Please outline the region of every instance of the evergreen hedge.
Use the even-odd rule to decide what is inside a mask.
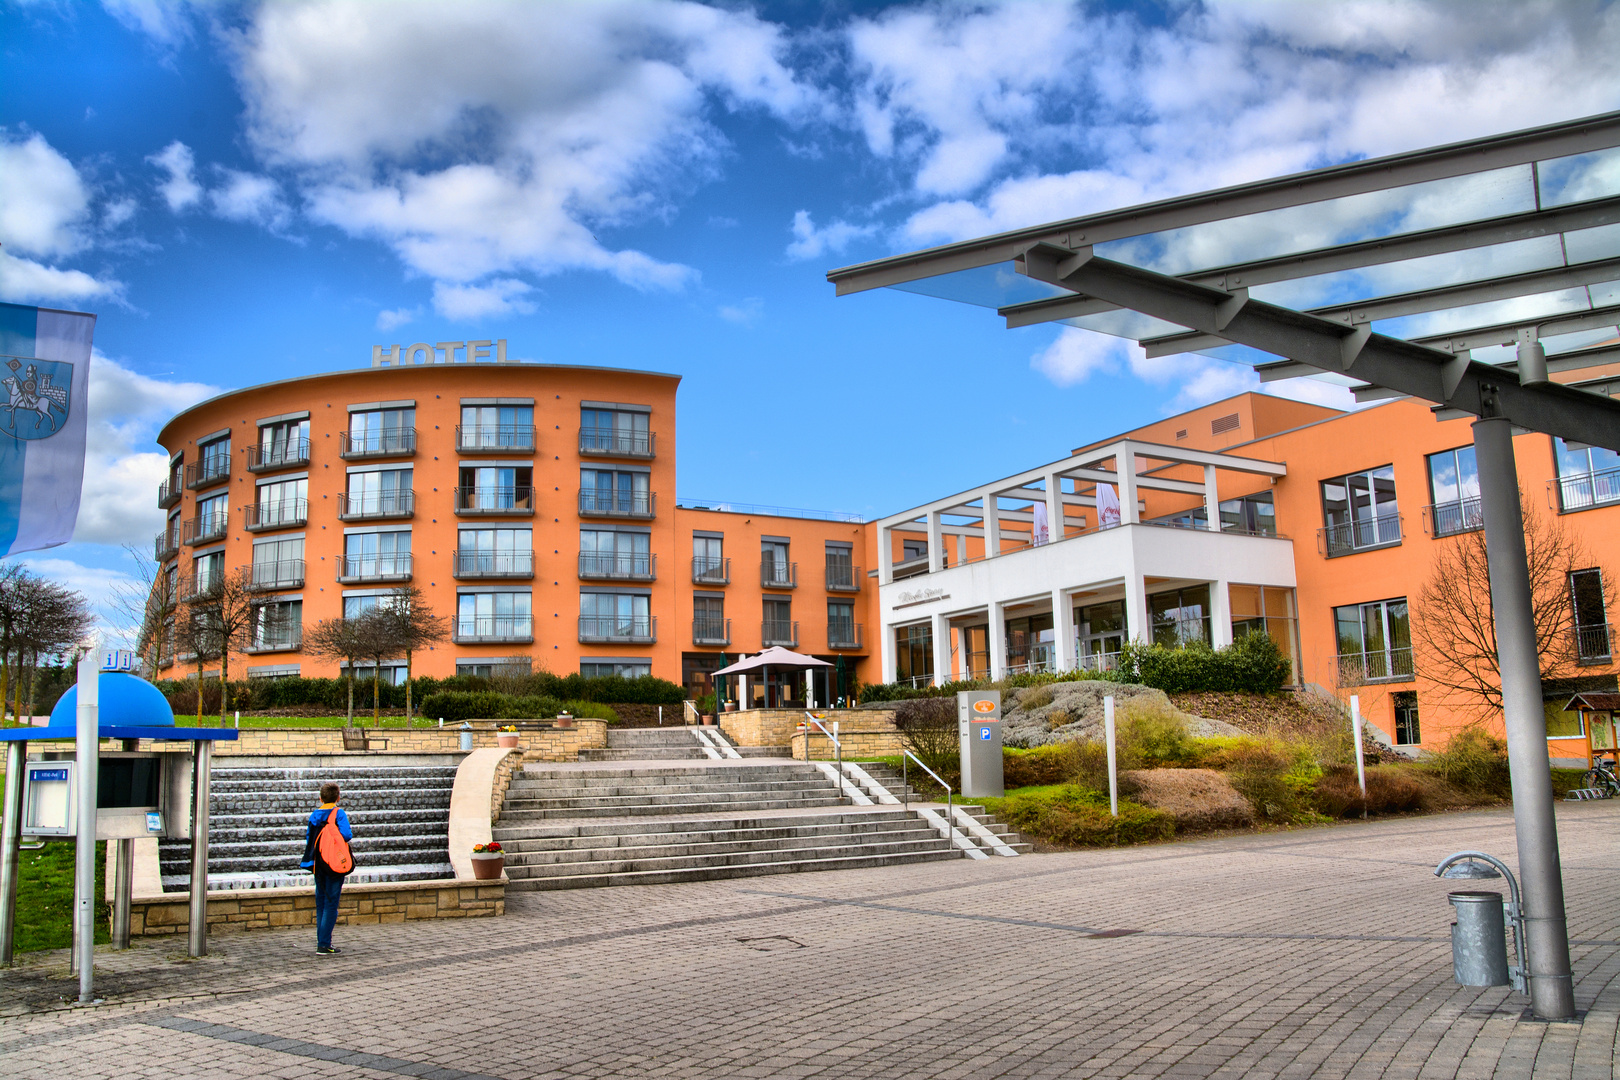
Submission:
[[[615,676],[585,677],[576,673],[565,676],[541,672],[498,680],[504,697],[537,697],[564,703],[679,705],[685,698],[684,687],[650,676],[627,679]],[[293,676],[280,678],[232,680],[226,711],[319,708],[339,714],[347,710],[348,686],[345,678],[312,678]],[[412,679],[412,698],[420,716],[444,716],[426,708],[426,699],[438,693],[497,693],[490,679],[481,676],[461,675],[444,678],[423,676]],[[156,684],[178,716],[196,711],[197,689],[194,678],[160,680]],[[219,715],[221,707],[218,679],[203,680],[203,714]],[[381,684],[380,707],[401,709],[405,704],[405,685]],[[371,678],[355,679],[355,702],[357,711],[371,708],[373,688]],[[483,712],[484,717],[500,715]]]

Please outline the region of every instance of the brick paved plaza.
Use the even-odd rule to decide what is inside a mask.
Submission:
[[[296,1077],[1047,1077],[1613,1077],[1620,1010],[1619,805],[1559,806],[1579,1007],[1585,1022],[1547,1025],[1524,1018],[1524,999],[1505,991],[1460,989],[1450,983],[1447,889],[1429,870],[1446,853],[1472,847],[1514,860],[1512,821],[1506,810],[1430,817],[1141,848],[666,886],[543,893],[513,897],[505,919],[338,929],[343,958],[316,958],[307,930],[215,937],[212,956],[192,964],[175,959],[172,940],[105,957],[106,1005],[66,1009],[65,953],[34,957],[0,979],[0,1075],[35,1078]]]

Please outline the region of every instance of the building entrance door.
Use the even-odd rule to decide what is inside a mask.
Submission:
[[[1080,667],[1092,670],[1110,670],[1115,666],[1127,633],[1124,605],[1123,600],[1075,608],[1075,621]]]

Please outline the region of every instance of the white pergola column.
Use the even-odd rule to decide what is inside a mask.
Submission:
[[[1231,644],[1233,639],[1229,585],[1226,580],[1209,581],[1210,598],[1211,640],[1213,647],[1218,649]]]
[[[1054,665],[1057,671],[1068,671],[1077,667],[1076,640],[1072,604],[1065,590],[1055,588],[1052,593],[1055,656]]]
[[[931,511],[926,515],[928,568],[930,573],[941,569],[944,562],[944,553],[941,511]]]
[[[1065,533],[1065,510],[1062,491],[1062,476],[1054,471],[1044,477],[1049,531],[1049,543],[1064,539]]]
[[[880,627],[880,638],[879,647],[881,670],[881,681],[885,683],[893,683],[897,677],[897,654],[894,630],[889,624],[883,623]]]
[[[981,496],[983,507],[983,518],[985,534],[985,558],[993,558],[1001,554],[1001,533],[997,492],[987,491]]]
[[[950,621],[947,615],[935,614],[931,619],[934,662],[934,684],[939,685],[949,680],[951,661],[950,634]]]
[[[1005,677],[1007,664],[1005,629],[1005,605],[999,602],[989,604],[988,613],[989,626],[987,632],[989,643],[991,678],[995,682]]]
[[[1151,642],[1151,630],[1148,614],[1147,595],[1143,578],[1133,570],[1124,578],[1127,633],[1129,639],[1145,644]]]
[[[967,537],[965,533],[958,533],[956,536],[957,560],[957,565],[960,565],[968,561],[968,550]]]
[[[1221,532],[1221,524],[1219,514],[1219,497],[1217,483],[1217,468],[1213,465],[1205,465],[1203,470],[1204,474],[1204,502],[1206,513],[1206,525],[1209,531]]]
[[[877,531],[877,555],[880,585],[887,585],[893,582],[893,537],[891,528],[880,526]]]
[[[1134,449],[1127,442],[1116,456],[1116,463],[1119,481],[1119,497],[1121,505],[1121,524],[1132,524],[1140,521],[1136,480],[1136,466]]]

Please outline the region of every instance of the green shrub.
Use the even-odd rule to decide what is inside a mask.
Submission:
[[[717,708],[717,696],[714,692],[698,696],[693,703],[701,715],[711,715],[715,713]]]
[[[504,718],[507,704],[511,699],[489,691],[439,691],[422,700],[422,715],[430,719],[442,719],[448,724],[457,724],[469,719],[483,719]]]
[[[1131,699],[1124,704],[1117,737],[1118,766],[1121,770],[1190,765],[1196,760],[1198,752],[1183,715],[1162,701]]]
[[[1268,635],[1252,633],[1217,651],[1199,642],[1180,648],[1127,642],[1122,649],[1117,668],[1107,674],[1112,681],[1140,683],[1169,693],[1186,693],[1204,691],[1246,691],[1260,693],[1274,693],[1287,683],[1291,674],[1291,665]]]
[[[1511,786],[1506,743],[1475,728],[1465,728],[1452,736],[1443,750],[1432,755],[1425,764],[1436,775],[1457,789],[1475,797],[1481,796],[1506,800],[1511,798]]]
[[[1308,746],[1246,737],[1233,739],[1218,754],[1210,755],[1211,763],[1224,770],[1228,780],[1253,806],[1257,816],[1277,822],[1297,822],[1313,820],[1315,787],[1323,774]]]
[[[1017,702],[1018,707],[1025,710],[1039,709],[1051,705],[1056,696],[1051,684],[1047,683],[1025,691],[1019,695]]]
[[[1009,748],[1003,749],[1003,770],[1005,787],[1009,789],[1033,786],[1056,785],[1075,781],[1075,763],[1072,748],[1075,743],[1057,743],[1025,750]]]
[[[1422,783],[1409,774],[1409,766],[1372,766],[1365,770],[1367,797],[1363,800],[1354,765],[1332,765],[1325,769],[1313,792],[1313,805],[1317,811],[1331,818],[1358,816],[1364,811],[1374,814],[1417,811],[1428,808],[1428,793]]]
[[[940,696],[903,701],[895,708],[894,724],[905,746],[930,768],[943,775],[959,771],[958,721],[955,701]]]
[[[1125,800],[1120,800],[1118,817],[1111,816],[1106,795],[1072,784],[1063,784],[1055,787],[1016,793],[1004,799],[986,801],[991,810],[1025,835],[1050,843],[1068,846],[1118,846],[1169,839],[1175,832],[1171,815]]]

